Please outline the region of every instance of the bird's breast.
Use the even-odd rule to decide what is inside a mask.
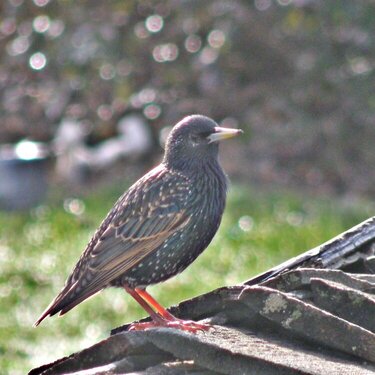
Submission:
[[[193,237],[198,243],[193,244],[201,251],[209,244],[216,232],[220,224],[226,201],[226,191],[227,187],[226,178],[221,169],[217,168],[212,168],[206,171],[204,170],[195,179],[194,185],[196,193],[199,197],[195,205],[189,227]]]
[[[202,168],[195,176],[176,176],[177,180],[181,179],[181,184],[176,183],[174,187],[176,196],[181,205],[180,209],[189,217],[187,223],[171,234],[151,253],[141,260],[111,285],[145,286],[163,281],[181,272],[188,266],[202,253],[212,240],[219,227],[224,209],[226,197],[226,180],[223,172],[217,168],[205,170]]]

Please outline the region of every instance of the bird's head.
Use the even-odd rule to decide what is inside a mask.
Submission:
[[[217,123],[208,117],[200,115],[191,115],[183,119],[173,127],[166,141],[165,153],[163,162],[169,166],[177,168],[185,168],[190,165],[200,165],[213,160],[217,160],[218,152],[218,145],[219,141],[237,136],[243,132],[242,130],[219,127]]]

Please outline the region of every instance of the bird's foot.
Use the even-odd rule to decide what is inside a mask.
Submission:
[[[206,331],[213,327],[208,324],[202,323],[198,323],[194,321],[188,320],[182,320],[176,318],[172,320],[168,319],[163,319],[153,320],[149,322],[133,323],[129,326],[128,331],[139,331],[162,327],[169,328],[173,328],[193,333],[200,331]]]
[[[145,291],[147,290],[137,288],[133,289],[125,286],[125,290],[149,313],[152,320],[150,322],[134,323],[129,326],[128,331],[139,331],[162,327],[180,329],[189,332],[195,333],[199,331],[206,331],[213,327],[212,326],[204,323],[199,323],[189,320],[184,320],[177,318],[168,311],[162,306],[150,295]]]

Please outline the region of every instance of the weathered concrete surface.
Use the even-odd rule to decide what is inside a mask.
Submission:
[[[344,286],[369,293],[375,293],[375,275],[348,274],[340,270],[300,268],[283,274],[276,278],[271,279],[261,284],[281,291],[288,292],[310,286],[311,278],[319,278],[323,280],[336,282]],[[365,280],[369,278],[369,281]]]
[[[375,367],[343,358],[338,358],[330,354],[316,352],[310,348],[305,347],[301,342],[287,343],[275,335],[266,335],[246,330],[215,326],[212,330],[194,335],[171,329],[155,329],[144,332],[125,332],[117,334],[104,341],[70,357],[59,363],[41,372],[35,370],[30,374],[64,374],[69,373],[82,374],[121,374],[126,373],[153,374],[157,370],[162,374],[180,374],[184,373],[193,374],[215,373],[222,374],[257,374],[261,375],[286,374],[335,374],[348,375],[363,374],[375,374]]]
[[[265,286],[238,286],[230,288],[222,288],[184,303],[172,309],[176,315],[193,318],[210,317],[211,323],[218,323],[212,330],[195,335],[170,329],[155,329],[143,332],[127,332],[125,326],[115,330],[113,335],[92,347],[52,364],[32,371],[31,375],[77,373],[82,375],[101,374],[250,374],[375,374],[375,335],[369,330],[352,322],[358,312],[360,318],[363,314],[361,308],[353,309],[353,304],[340,305],[340,295],[346,296],[350,293],[351,301],[369,304],[373,297],[346,285],[356,286],[361,289],[372,290],[375,284],[341,272],[324,272],[314,269],[306,269],[281,276],[267,283],[287,289],[288,293]],[[310,291],[308,301],[295,298],[292,283],[297,289],[301,287]],[[342,319],[342,310],[351,316],[350,320]],[[340,317],[327,310],[340,309]],[[323,309],[325,302],[330,306]]]
[[[352,288],[345,287],[338,283],[332,281],[324,280],[317,278],[311,278],[311,287],[313,295],[313,299],[316,306],[326,310],[339,317],[362,327],[370,331],[375,332],[375,295],[356,290]]]
[[[218,327],[211,331],[197,335],[183,334],[173,331],[164,329],[159,332],[148,333],[151,340],[159,347],[169,351],[179,358],[193,358],[196,364],[224,374],[320,374],[325,373],[333,374],[337,373],[344,374],[366,374],[370,367],[352,364],[348,361],[338,361],[333,357],[321,355],[305,348],[298,343],[285,345],[284,341],[274,335],[265,335],[246,330]]]
[[[375,248],[375,222],[374,218],[343,235],[342,240],[338,237],[321,247],[321,254],[315,249],[289,262],[286,268],[277,267],[240,285],[221,288],[183,303],[170,309],[173,314],[181,318],[197,320],[205,319],[215,326],[210,331],[191,334],[172,329],[154,329],[143,332],[127,332],[127,325],[114,329],[110,337],[91,347],[67,357],[33,370],[29,374],[78,374],[82,375],[105,374],[177,375],[186,374],[204,375],[213,374],[247,374],[266,375],[270,374],[360,375],[375,374],[375,275],[370,273],[375,272],[373,252]],[[323,264],[343,266],[346,271],[327,269],[318,269]],[[314,267],[288,270],[294,265],[298,267],[308,264]]]
[[[136,370],[142,370],[174,358],[171,354],[158,348],[147,340],[143,335],[124,334],[122,335],[115,335],[108,338],[89,348],[58,361],[44,368],[32,370],[29,374],[62,374],[76,372],[90,369],[103,368],[99,371],[120,371],[124,373],[130,372]]]
[[[288,331],[306,339],[331,348],[340,350],[349,354],[355,355],[369,361],[375,362],[375,334],[357,325],[351,323],[314,306],[299,300],[286,294],[269,288],[255,286],[246,288],[240,296],[240,300],[248,305],[252,309],[258,311],[260,315],[282,327]]]

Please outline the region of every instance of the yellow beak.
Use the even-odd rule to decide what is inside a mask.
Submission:
[[[214,127],[215,132],[209,135],[207,138],[209,141],[209,143],[217,142],[237,136],[242,133],[244,132],[240,129],[236,129],[219,127]]]

